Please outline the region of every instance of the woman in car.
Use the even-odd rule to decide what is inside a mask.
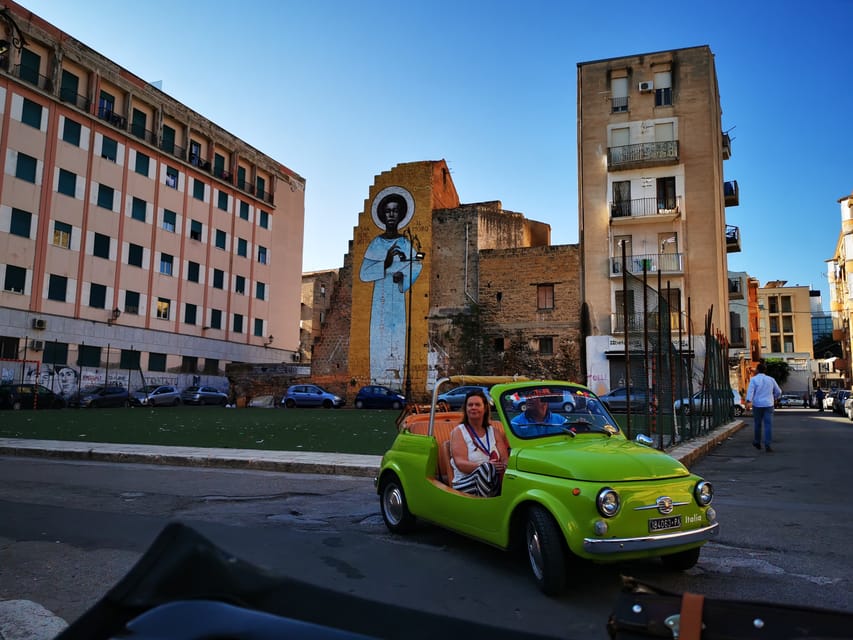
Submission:
[[[489,403],[483,390],[477,389],[467,393],[463,407],[463,422],[451,432],[451,465],[454,471],[452,485],[455,489],[481,497],[489,497],[499,495],[500,485],[508,456],[508,444],[504,433],[494,428],[490,423]]]

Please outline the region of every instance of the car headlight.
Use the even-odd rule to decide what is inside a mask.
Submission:
[[[617,492],[610,488],[605,488],[598,492],[596,500],[597,507],[602,516],[609,518],[615,516],[619,511],[621,505],[619,496]]]
[[[694,490],[694,496],[697,503],[701,506],[707,506],[713,501],[713,486],[708,481],[700,481],[696,486]]]

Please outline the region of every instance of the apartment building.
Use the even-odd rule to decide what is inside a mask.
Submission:
[[[579,236],[581,249],[582,297],[588,324],[586,346],[588,383],[597,392],[605,392],[625,377],[625,332],[641,334],[651,313],[657,313],[657,302],[646,304],[643,291],[654,289],[670,315],[665,327],[680,334],[687,349],[695,349],[697,360],[701,357],[701,338],[709,310],[715,330],[728,337],[730,326],[729,307],[728,252],[740,251],[740,229],[726,224],[725,207],[738,205],[738,183],[724,180],[723,163],[731,154],[731,139],[722,129],[722,114],[713,54],[708,45],[580,63],[577,67],[578,97]],[[642,291],[625,287],[626,273],[648,282]],[[693,313],[688,323],[687,308]]]
[[[290,169],[17,4],[8,1],[0,16],[0,166],[0,351],[5,379],[19,375],[15,361],[27,361],[27,372],[66,365],[79,368],[88,381],[103,381],[110,371],[140,369],[158,380],[174,380],[176,375],[219,376],[228,362],[290,362],[298,357],[305,180]]]
[[[812,301],[810,286],[786,286],[788,282],[781,280],[768,282],[757,290],[759,313],[759,330],[762,358],[784,359],[789,365],[790,375],[785,385],[786,390],[801,392],[810,387],[813,365]]]
[[[853,335],[851,335],[851,320],[853,320],[853,194],[842,197],[838,201],[840,208],[841,228],[832,258],[827,261],[827,271],[830,299],[830,314],[832,318],[833,339],[841,343],[842,357],[835,363],[843,377],[843,388],[849,388],[853,379],[850,362],[853,351]]]

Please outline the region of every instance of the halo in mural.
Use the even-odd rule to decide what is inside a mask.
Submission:
[[[371,207],[371,215],[374,223],[379,229],[385,230],[385,224],[379,216],[379,212],[386,202],[390,200],[398,202],[406,208],[398,226],[398,230],[406,227],[411,220],[414,214],[415,206],[413,198],[410,192],[404,188],[397,186],[390,186],[380,191],[374,198]]]

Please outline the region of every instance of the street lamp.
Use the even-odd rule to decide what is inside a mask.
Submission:
[[[413,265],[415,261],[423,261],[425,257],[425,253],[421,251],[421,246],[418,236],[413,234],[408,227],[404,232],[404,236],[409,240],[409,255],[408,259],[409,263],[408,300],[406,342],[405,377],[405,393],[407,401],[411,402],[412,397],[411,374],[411,335],[412,309]]]
[[[5,39],[0,39],[0,56],[4,55],[12,48],[20,52],[27,42],[24,36],[7,7],[3,7],[0,11],[0,17],[7,25],[8,36],[9,40]]]

